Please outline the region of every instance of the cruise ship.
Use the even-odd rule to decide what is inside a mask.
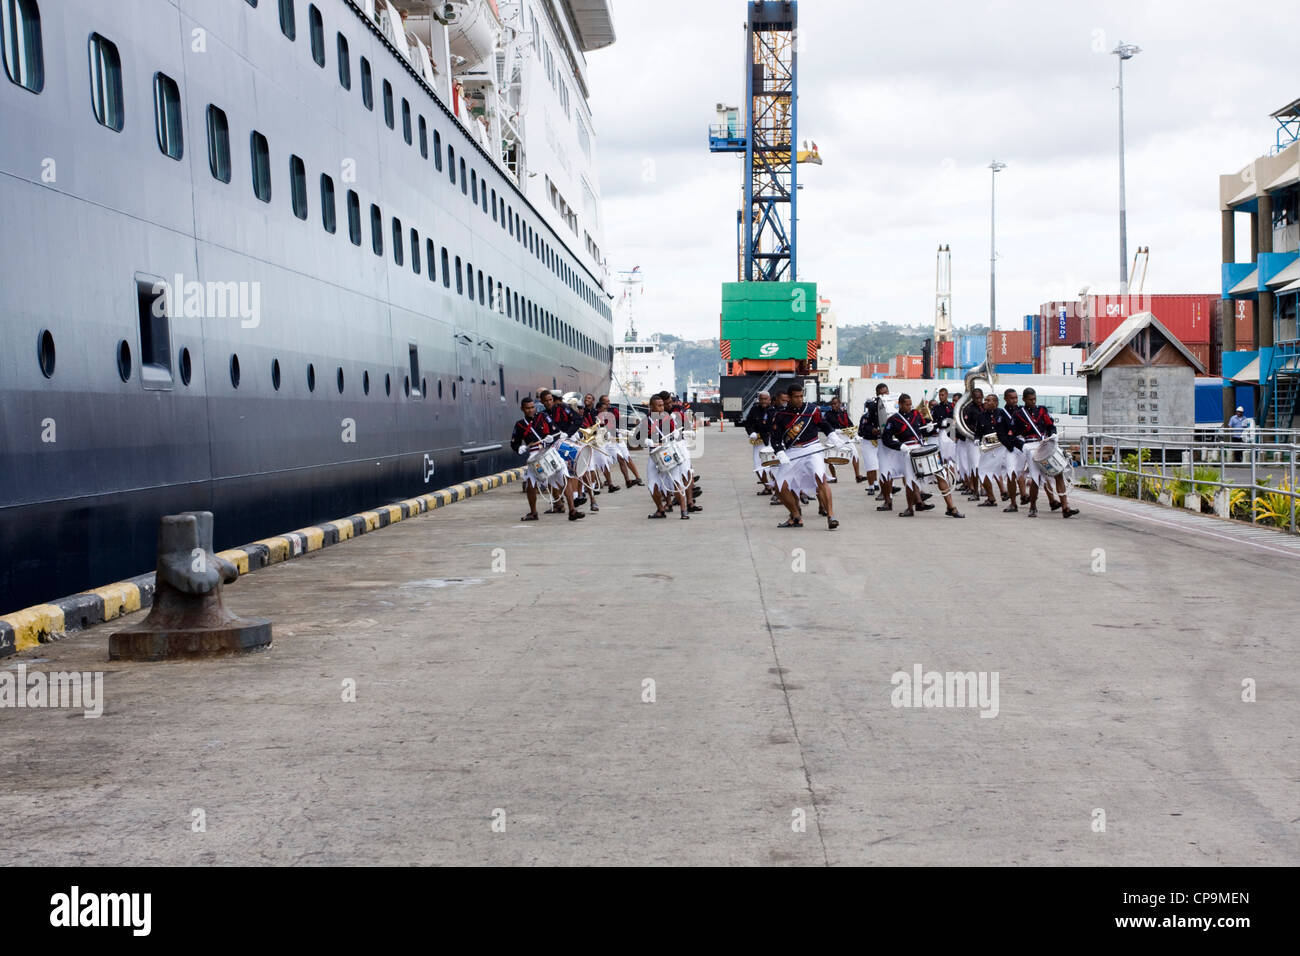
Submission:
[[[0,335],[0,613],[152,570],[159,515],[195,509],[213,510],[219,549],[412,496],[517,464],[505,443],[521,397],[544,387],[594,392],[610,382],[613,338],[586,56],[616,40],[608,0],[0,0],[4,74],[0,81]]]
[[[675,356],[664,347],[657,334],[648,339],[640,339],[635,322],[639,299],[644,294],[643,275],[639,266],[617,274],[617,283],[621,288],[614,311],[617,326],[612,358],[613,366],[608,392],[614,405],[647,406],[651,396],[662,391],[676,392]]]

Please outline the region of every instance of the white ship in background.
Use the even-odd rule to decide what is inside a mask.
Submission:
[[[613,347],[612,383],[609,394],[614,404],[644,405],[653,394],[663,391],[676,392],[675,356],[663,346],[657,334],[646,340],[639,339],[635,323],[635,313],[639,298],[644,292],[642,284],[643,275],[639,267],[618,273],[617,282],[623,287],[615,306],[615,341]]]

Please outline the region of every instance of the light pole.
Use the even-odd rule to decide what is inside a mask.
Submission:
[[[996,297],[995,274],[996,253],[995,230],[996,221],[995,210],[995,196],[996,174],[1006,168],[1006,164],[995,160],[989,166],[992,172],[991,177],[991,245],[990,268],[990,331],[996,331]]]
[[[1120,235],[1120,264],[1121,294],[1126,295],[1128,291],[1127,244],[1126,217],[1124,127],[1123,82],[1123,63],[1142,51],[1137,45],[1126,44],[1121,41],[1111,53],[1118,56],[1119,126],[1119,163],[1120,209],[1119,213]]]

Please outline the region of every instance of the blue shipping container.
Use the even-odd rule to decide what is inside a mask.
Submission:
[[[1024,318],[1024,331],[1030,331],[1034,330],[1036,321],[1038,317],[1035,315],[1026,315]]]
[[[985,359],[987,352],[987,339],[985,335],[962,336],[958,342],[958,364],[964,367],[973,367],[982,363]]]
[[[1200,425],[1211,425],[1220,424],[1224,421],[1223,414],[1223,387],[1221,379],[1197,379],[1195,383],[1195,424]]]
[[[1033,368],[1032,363],[1011,363],[1009,364],[999,364],[995,366],[995,371],[997,375],[1013,375],[1032,374]]]

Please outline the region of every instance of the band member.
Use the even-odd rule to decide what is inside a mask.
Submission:
[[[972,501],[980,500],[979,454],[978,441],[967,437],[961,430],[957,430],[956,444],[959,467],[964,475],[968,495]],[[976,387],[971,389],[970,399],[963,406],[961,410],[962,423],[970,434],[979,435],[979,418],[982,412],[983,396],[982,390]]]
[[[593,487],[593,494],[600,494],[599,486],[603,480],[607,491],[612,494],[619,490],[613,485],[610,470],[613,460],[611,448],[612,442],[608,442],[603,446],[593,446],[592,464],[589,484]],[[588,393],[584,396],[582,408],[578,411],[581,429],[589,429],[604,424],[593,393]]]
[[[1007,452],[1006,472],[1007,486],[1010,502],[1003,512],[1013,513],[1018,511],[1017,495],[1020,499],[1020,503],[1028,503],[1027,490],[1024,486],[1023,470],[1024,466],[1023,438],[1018,434],[1024,425],[1018,414],[1018,395],[1016,389],[1008,388],[1003,393],[1004,406],[996,420],[998,437]]]
[[[958,470],[956,443],[952,436],[953,403],[949,399],[949,392],[947,388],[940,388],[937,400],[930,405],[931,419],[935,426],[934,436],[938,444],[942,461],[952,464],[954,473]]]
[[[753,467],[759,483],[763,486],[758,495],[771,494],[775,497],[774,471],[761,463],[761,448],[770,444],[770,433],[771,417],[774,411],[770,395],[766,390],[759,393],[757,402],[751,406],[749,413],[741,424],[753,444]]]
[[[557,436],[549,417],[538,413],[535,402],[530,398],[524,398],[520,406],[524,417],[516,422],[511,436],[510,445],[517,453],[528,456],[527,460],[531,462],[546,452]],[[578,520],[586,517],[574,506],[574,495],[576,480],[568,475],[567,471],[559,471],[548,487],[560,491],[568,503],[569,521]],[[520,519],[526,521],[538,521],[537,498],[540,485],[537,478],[526,467],[524,485],[531,511]]]
[[[648,479],[657,511],[648,518],[666,518],[666,504],[675,501],[680,511],[680,517],[684,520],[689,518],[689,513],[703,510],[693,502],[691,487],[684,463],[665,468],[659,467],[654,454],[655,449],[675,438],[676,423],[671,415],[664,411],[664,398],[657,393],[651,399],[647,424],[647,443],[650,449]]]
[[[541,413],[547,418],[557,435],[555,441],[560,442],[576,434],[580,425],[575,410],[565,402],[559,400],[552,391],[543,389],[539,396],[543,407]],[[552,485],[552,504],[551,513],[563,513],[563,508],[560,500],[562,488]],[[575,482],[575,493],[572,499],[572,504],[578,506],[587,503],[587,499]],[[572,463],[570,463],[570,473],[572,473]]]
[[[644,485],[631,454],[626,441],[611,441],[608,450],[622,473],[625,489],[636,485]],[[597,415],[605,424],[608,431],[617,435],[621,428],[621,419],[619,409],[611,405],[608,395],[602,395],[598,403]],[[629,479],[629,469],[634,477],[634,481]]]
[[[1033,454],[1026,454],[1026,474],[1029,485],[1030,496],[1028,517],[1036,517],[1038,493],[1040,486],[1048,492],[1051,510],[1062,509],[1062,518],[1069,518],[1079,512],[1069,507],[1064,475],[1048,476],[1041,471]],[[1056,433],[1056,427],[1049,412],[1036,402],[1036,391],[1032,388],[1025,388],[1023,395],[1024,403],[1018,413],[1032,433],[1031,440],[1041,442],[1051,439]],[[1050,498],[1053,484],[1060,499],[1059,504]]]
[[[773,402],[774,408],[774,413],[785,409],[788,404],[788,392],[784,390],[777,392]]]
[[[849,413],[843,408],[839,397],[833,397],[830,402],[830,408],[825,417],[828,425],[835,431],[854,427]],[[858,442],[855,440],[848,442],[851,461],[855,477],[855,482],[859,483],[865,480],[860,472]],[[828,463],[828,468],[833,481],[838,480],[834,466]]]
[[[789,389],[789,406],[773,416],[771,432],[771,445],[778,453],[781,463],[775,476],[781,499],[789,511],[789,518],[777,527],[802,527],[800,503],[796,495],[815,494],[819,502],[819,514],[827,516],[829,530],[837,529],[839,522],[833,517],[833,505],[824,458],[818,434],[826,434],[831,430],[816,406],[804,403],[802,386],[796,384]]]
[[[880,511],[892,510],[892,477],[884,467],[880,454],[880,440],[883,427],[889,415],[887,407],[889,389],[885,383],[877,383],[875,390],[875,398],[865,403],[863,415],[859,423],[859,437],[860,455],[864,463],[869,484],[868,493],[879,492],[878,499],[885,502],[876,509]],[[885,459],[890,460],[887,448]]]
[[[912,517],[917,510],[930,510],[936,506],[925,503],[911,459],[911,449],[924,444],[921,434],[934,431],[936,424],[924,422],[920,413],[913,409],[910,396],[905,393],[899,396],[898,409],[888,420],[882,434],[881,444],[888,450],[882,463],[891,473],[898,471],[903,480],[908,507],[899,513],[899,517]],[[933,476],[947,506],[946,516],[956,518],[965,517],[954,505],[948,483],[941,473]]]
[[[1004,501],[1009,499],[1006,486],[1007,450],[1000,442],[987,449],[983,447],[985,439],[990,435],[997,436],[998,421],[1003,416],[995,393],[984,396],[983,408],[977,418],[974,430],[979,439],[978,477],[987,496],[987,500],[981,503],[979,507],[997,507],[997,501],[994,495],[995,486]]]

